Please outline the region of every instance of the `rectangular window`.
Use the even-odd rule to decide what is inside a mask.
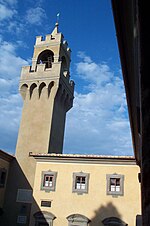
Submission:
[[[120,178],[110,178],[110,191],[113,191],[116,192],[114,191],[119,192],[120,190]]]
[[[123,195],[124,191],[124,175],[117,174],[113,174],[109,175],[110,174],[106,175],[107,183],[107,195]]]
[[[42,174],[41,189],[42,190],[51,191],[55,191],[56,184],[56,180],[57,172],[47,171],[43,171]]]
[[[89,175],[90,174],[81,172],[79,173],[73,173],[73,187],[72,191],[74,192],[81,193],[87,193],[88,191],[88,187]]]
[[[6,176],[6,169],[2,168],[1,170],[0,168],[0,187],[4,187],[5,186]]]
[[[75,188],[78,189],[80,189],[83,190],[81,189],[85,190],[86,186],[86,177],[82,176],[76,176]]]
[[[45,174],[44,176],[43,187],[53,187],[54,185],[54,175],[49,175]]]

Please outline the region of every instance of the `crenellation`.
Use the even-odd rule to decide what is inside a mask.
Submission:
[[[71,50],[68,46],[67,51],[67,53],[70,59],[71,55]],[[70,60],[71,62],[71,59]]]
[[[43,39],[43,36],[36,36],[36,44],[35,42],[36,45],[40,44]]]
[[[68,43],[66,44],[63,43],[62,46],[62,56],[65,55],[65,57],[69,60],[67,61],[71,61],[70,56],[71,58],[71,50],[68,46]]]
[[[40,45],[46,45],[44,44],[54,45],[62,43],[63,39],[63,37],[61,33],[59,33],[54,35],[50,34],[47,34],[45,37],[41,36],[37,36],[36,39],[35,46]]]
[[[68,47],[67,50],[67,51],[70,55],[71,51],[71,48]]]
[[[31,73],[31,66],[29,65],[25,66],[23,66],[21,72],[21,77],[27,74],[29,74],[30,71]]]
[[[65,39],[63,42],[63,46],[66,50],[68,47],[68,43]]]
[[[76,83],[72,80],[70,80],[70,85],[74,90],[75,84]]]
[[[52,35],[51,34],[47,34],[45,38],[45,42],[51,42],[49,41],[54,39],[52,39]]]
[[[37,64],[36,70],[37,72],[41,72],[45,71],[46,65],[47,64]]]
[[[50,77],[56,77],[56,73],[57,74],[60,72],[61,62],[53,62],[51,68],[46,68],[45,64],[37,64],[35,68],[35,71],[33,71],[30,65],[26,66],[23,66],[21,72],[21,79],[27,79],[31,78],[30,79],[38,77],[41,77],[41,73],[43,73],[43,76],[47,78]]]
[[[65,78],[69,81],[70,75],[69,71],[65,70],[67,71],[63,71],[63,74]]]

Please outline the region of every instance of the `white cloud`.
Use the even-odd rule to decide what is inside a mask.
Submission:
[[[13,151],[13,154],[15,149],[17,137],[20,119],[21,113],[22,103],[19,94],[11,94],[9,91],[5,97],[1,97],[0,100],[1,111],[0,118],[0,132],[1,142],[0,147],[1,149],[12,153]]]
[[[26,26],[26,24],[23,19],[21,20],[18,16],[18,21],[16,20],[9,21],[9,23],[7,27],[7,31],[12,33],[16,35],[18,35],[19,38],[20,34],[24,34],[24,32],[28,32],[28,30]]]
[[[0,74],[0,104],[1,108],[0,119],[0,128],[1,146],[0,148],[9,151],[15,150],[15,148],[19,123],[21,112],[22,103],[21,98],[18,92],[18,82],[20,75],[21,66],[28,64],[28,62],[20,57],[16,55],[17,45],[9,42],[3,41],[1,37],[0,48],[0,63],[1,67]]]
[[[46,18],[46,14],[44,9],[40,7],[35,7],[37,8],[30,8],[26,13],[26,18],[27,22],[33,25],[34,24],[39,25],[43,22],[41,21]]]
[[[96,84],[107,83],[105,82],[111,81],[111,80],[113,77],[113,72],[111,72],[109,66],[105,64],[96,64],[96,63],[91,61],[90,57],[84,57],[82,61],[77,64],[77,72],[80,77],[85,80],[93,83]]]
[[[64,151],[68,153],[69,152],[106,154],[121,155],[132,154],[132,149],[129,125],[128,119],[126,116],[127,109],[125,96],[123,82],[121,78],[113,73],[108,65],[99,63],[93,62],[90,57],[86,55],[80,51],[79,56],[81,60],[76,66],[78,76],[88,83],[88,92],[85,94],[75,92],[74,106],[67,116],[67,125],[66,129]]]
[[[17,78],[18,74],[19,76],[20,70],[22,65],[26,65],[27,63],[27,61],[16,55],[16,50],[17,46],[14,44],[9,42],[3,41],[1,41],[0,44],[0,66],[1,64],[0,76],[1,78],[10,79]]]
[[[0,21],[6,20],[7,19],[11,19],[13,16],[14,15],[16,14],[16,10],[14,9],[9,8],[2,4],[0,4]]]
[[[85,56],[87,55],[83,52],[81,51],[79,51],[77,55],[77,56],[83,60],[84,62],[91,63],[92,61],[90,57],[89,56]]]
[[[24,29],[25,31],[25,24],[22,18],[18,15],[17,8],[17,1],[13,0],[0,0],[0,32],[3,34],[10,32],[14,33],[15,35],[21,33]],[[10,33],[9,34],[10,36]]]
[[[37,26],[44,24],[44,27],[47,26],[46,22],[46,18],[47,18],[45,10],[42,7],[42,1],[40,1],[40,0],[35,3],[33,8],[31,8],[31,3],[29,4],[30,6],[30,8],[26,9],[28,10],[24,9],[24,13],[23,15],[17,11],[18,7],[17,2],[18,4],[18,0],[0,0],[0,33],[4,34],[2,35],[13,33],[13,35],[20,37],[25,33],[28,34],[31,32],[31,26],[34,25],[34,30],[37,29]]]

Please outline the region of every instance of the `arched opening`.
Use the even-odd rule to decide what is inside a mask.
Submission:
[[[33,91],[37,86],[34,82],[30,87],[30,99],[32,97]]]
[[[37,212],[33,215],[35,219],[35,226],[47,226],[51,225],[51,226],[53,225],[53,221],[56,217],[51,213],[46,211],[40,211],[38,212]]]
[[[22,95],[23,100],[25,100],[28,87],[28,85],[27,84],[23,84],[20,89],[21,97]]]
[[[110,218],[105,218],[102,222],[104,226],[126,226],[129,224],[127,224],[120,219],[116,217],[108,217]]]
[[[40,53],[37,60],[37,64],[45,64],[46,65],[45,68],[51,68],[52,66],[52,62],[54,62],[54,53],[50,50],[44,50],[44,51]]]
[[[69,215],[67,218],[68,222],[68,226],[71,226],[76,225],[74,226],[78,225],[82,225],[80,226],[84,225],[83,226],[89,225],[87,224],[91,221],[85,216],[80,214],[71,214],[73,215]]]
[[[43,82],[42,82],[39,87],[39,98],[41,95],[42,91],[44,88],[45,86],[46,88],[46,84]]]
[[[48,86],[48,98],[50,96],[51,90],[54,85],[54,84],[53,80]]]

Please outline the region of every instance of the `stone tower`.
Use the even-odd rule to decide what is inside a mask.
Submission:
[[[28,152],[41,153],[62,153],[64,133],[66,113],[72,106],[74,89],[74,82],[70,80],[70,75],[69,71],[70,63],[70,55],[71,51],[62,34],[58,32],[58,25],[57,22],[52,33],[47,35],[45,39],[40,36],[36,37],[36,42],[34,48],[34,52],[32,60],[32,66],[23,66],[21,73],[21,77],[19,89],[24,102],[22,113],[22,118],[20,126],[16,151],[16,156],[19,162],[23,160],[24,163],[24,157],[30,153]]]
[[[46,35],[45,39],[40,36],[36,37],[36,42],[34,48],[34,52],[32,60],[32,66],[25,66],[22,68],[19,89],[24,102],[23,106],[21,123],[20,126],[16,150],[16,158],[32,187],[34,174],[31,176],[31,169],[34,171],[35,165],[29,157],[29,152],[38,153],[62,153],[64,134],[66,112],[73,106],[74,82],[70,80],[70,75],[69,71],[70,63],[70,57],[71,51],[62,34],[58,32],[58,24],[57,22],[54,29],[51,34]],[[30,170],[28,165],[30,162]],[[27,163],[27,157],[29,162]]]

